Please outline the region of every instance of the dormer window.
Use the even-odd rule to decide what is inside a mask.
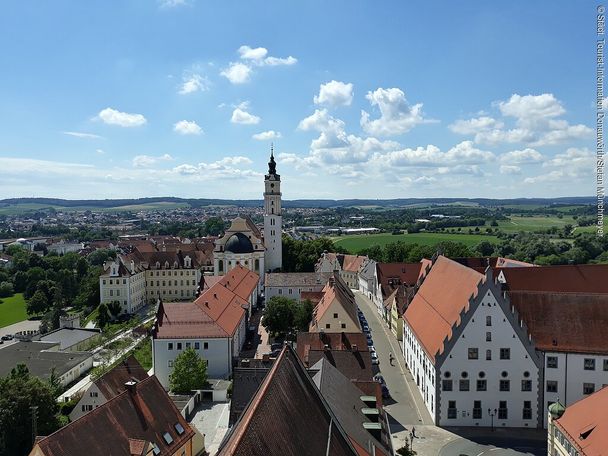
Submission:
[[[155,268],[158,269],[160,269],[160,262],[157,261],[155,264]]]

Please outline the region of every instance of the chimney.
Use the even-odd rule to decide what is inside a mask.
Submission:
[[[324,351],[328,351],[330,350],[330,346],[327,344],[325,344],[324,347]]]
[[[127,391],[128,391],[132,394],[136,394],[136,382],[132,380],[125,382],[125,387]]]
[[[353,344],[352,347],[351,346],[353,352],[357,352],[358,351],[358,347],[357,344]]]

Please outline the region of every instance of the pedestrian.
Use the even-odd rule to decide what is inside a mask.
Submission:
[[[417,438],[416,434],[415,433],[415,427],[412,427],[412,432],[411,430],[412,436],[413,438]]]
[[[394,366],[393,361],[393,357],[392,352],[389,352],[389,361],[391,366]]]

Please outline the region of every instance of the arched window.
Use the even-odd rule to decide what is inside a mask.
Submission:
[[[223,272],[224,268],[224,261],[222,260],[221,259],[218,263],[218,272]]]

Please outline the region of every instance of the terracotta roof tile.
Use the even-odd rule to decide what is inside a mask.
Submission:
[[[125,390],[125,383],[132,380],[137,381],[141,381],[148,377],[146,370],[140,364],[135,357],[131,355],[100,377],[94,382],[107,400],[111,399],[121,393]]]
[[[194,436],[194,432],[170,399],[154,375],[134,385],[136,390],[132,392],[127,390],[90,412],[52,434],[40,440],[32,452],[34,455],[38,448],[44,456],[76,456],[84,453],[88,456],[131,455],[132,440],[138,440],[155,444],[160,448],[160,455],[171,455]],[[173,441],[168,445],[162,436],[168,432]],[[181,425],[185,432],[180,436],[175,428],[175,424]]]
[[[452,334],[451,329],[454,323],[458,322],[461,310],[468,308],[469,298],[477,293],[477,286],[484,276],[474,270],[440,255],[431,268],[415,296],[405,312],[405,319],[416,335],[430,358],[434,360],[436,354],[443,352],[443,342],[446,337],[450,338]]]
[[[225,274],[219,281],[225,287],[233,292],[243,300],[248,301],[251,295],[255,293],[257,289],[259,279],[259,275],[241,265],[238,265]]]
[[[510,267],[497,269],[495,274],[502,273],[506,280],[508,290],[517,291],[542,291],[576,293],[580,292],[587,293],[608,293],[608,264],[587,264],[583,265],[565,265],[533,267]]]
[[[608,408],[608,388],[605,387],[593,394],[567,407],[563,415],[554,422],[563,433],[569,437],[569,441],[574,444],[581,455],[592,456],[599,456],[605,454],[608,444],[608,421],[606,418],[606,411]]]

